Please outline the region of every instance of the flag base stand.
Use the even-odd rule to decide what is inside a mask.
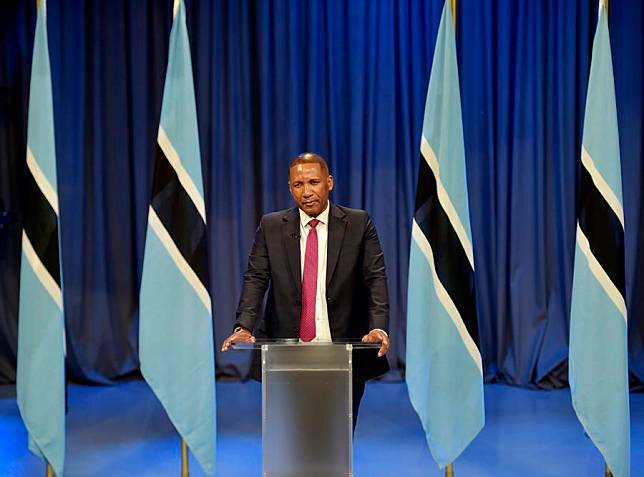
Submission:
[[[608,465],[606,463],[605,468],[605,477],[613,477],[613,475]]]
[[[54,474],[52,466],[48,463],[47,462],[46,469],[46,477],[54,477]]]
[[[451,463],[447,465],[445,469],[445,477],[454,477],[454,472],[453,463]]]
[[[186,442],[183,438],[181,441],[181,477],[189,477],[188,454],[188,450]]]

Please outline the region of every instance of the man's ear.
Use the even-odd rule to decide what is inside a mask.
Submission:
[[[332,174],[331,176],[330,174],[327,178],[328,189],[329,191],[333,190],[334,182]]]

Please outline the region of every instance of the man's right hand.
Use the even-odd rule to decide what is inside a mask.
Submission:
[[[248,342],[255,342],[256,340],[250,331],[242,327],[238,327],[234,333],[224,340],[221,350],[222,352],[226,352],[230,347],[233,343]]]

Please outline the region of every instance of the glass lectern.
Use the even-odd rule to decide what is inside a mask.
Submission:
[[[327,477],[352,476],[352,351],[364,348],[375,348],[381,345],[357,342],[301,343],[297,340],[233,344],[233,349],[261,349],[262,375],[262,427],[263,477]]]

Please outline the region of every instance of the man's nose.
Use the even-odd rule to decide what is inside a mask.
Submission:
[[[305,185],[304,188],[304,196],[307,197],[311,195],[312,193],[312,189],[309,185]]]

